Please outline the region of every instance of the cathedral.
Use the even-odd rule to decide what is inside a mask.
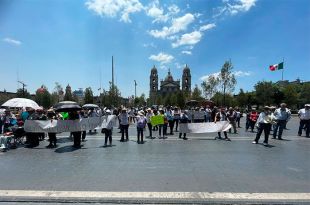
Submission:
[[[149,97],[152,104],[156,104],[156,100],[157,96],[160,96],[164,98],[165,96],[174,94],[181,90],[187,92],[191,93],[191,77],[190,68],[186,65],[184,69],[183,68],[182,81],[181,83],[179,79],[178,80],[174,80],[169,68],[168,73],[164,80],[160,80],[160,85],[159,87],[158,76],[158,72],[156,67],[155,66],[151,69],[150,82],[150,93]],[[179,84],[182,83],[182,85]]]

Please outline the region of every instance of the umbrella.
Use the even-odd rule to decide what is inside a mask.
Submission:
[[[190,107],[194,107],[198,106],[199,102],[195,100],[191,100],[187,102],[186,101],[186,105]]]
[[[82,108],[87,109],[97,109],[100,107],[98,105],[94,104],[86,104],[82,106]]]
[[[29,107],[35,109],[40,109],[39,105],[34,101],[29,99],[23,98],[14,98],[9,100],[3,104],[2,103],[2,107],[19,108],[24,108]]]
[[[67,112],[81,110],[81,108],[78,104],[78,103],[71,101],[63,101],[61,102],[60,102],[53,106],[53,109],[54,107],[55,111],[60,112]]]

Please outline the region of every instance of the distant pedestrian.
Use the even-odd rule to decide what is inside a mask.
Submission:
[[[259,116],[259,115],[255,108],[252,108],[252,110],[249,117],[250,120],[249,123],[251,130],[251,132],[254,132],[255,125]]]
[[[173,112],[171,108],[172,107],[168,107],[166,112],[166,116],[168,121],[168,123],[170,130],[170,135],[173,135],[174,121]]]
[[[234,134],[237,134],[236,124],[237,114],[232,107],[230,107],[228,112],[227,113],[227,118],[229,122],[232,126],[234,130]],[[229,133],[231,133],[231,129],[229,129]]]
[[[56,132],[49,132],[48,134],[49,140],[49,145],[45,147],[47,148],[56,148],[57,141]],[[57,117],[57,116],[53,109],[49,109],[48,111],[47,109],[47,119],[51,121],[51,124],[54,120],[58,120]]]
[[[267,106],[265,106],[264,109],[264,111],[260,113],[260,114],[257,121],[258,127],[258,132],[257,132],[255,140],[251,143],[256,144],[258,144],[258,142],[263,131],[264,131],[264,134],[265,138],[263,142],[263,143],[265,146],[268,145],[268,140],[271,128],[272,119],[271,117],[270,108]]]
[[[298,116],[300,119],[300,123],[298,132],[298,136],[300,136],[302,135],[302,131],[305,127],[306,134],[306,138],[307,136],[309,139],[310,127],[310,104],[305,104],[305,108],[299,110],[298,115]]]
[[[291,116],[291,113],[287,107],[286,109],[286,105],[285,103],[281,103],[280,108],[276,109],[274,113],[275,119],[276,119],[276,123],[273,132],[273,138],[276,139],[278,133],[278,139],[281,140],[282,140],[282,136],[283,130],[285,127],[286,123],[290,120]],[[278,131],[279,129],[279,133]]]
[[[82,132],[80,131],[74,131],[76,132],[72,132],[74,144],[73,145],[74,148],[81,148],[81,136]],[[79,120],[81,118],[80,114],[76,111],[72,111],[70,112],[69,113],[69,118],[67,119],[72,120]]]
[[[116,116],[114,114],[112,118],[111,116],[111,111],[108,109],[105,111],[106,115],[107,124],[105,128],[103,128],[101,132],[105,134],[105,140],[104,147],[107,147],[108,140],[109,141],[109,145],[111,148],[112,144],[112,139],[113,125],[115,124],[115,120]]]
[[[174,110],[173,114],[175,127],[175,132],[178,132],[178,129],[180,117],[181,115],[180,111],[178,107],[175,107]]]
[[[236,121],[238,128],[242,128],[240,126],[240,121],[242,117],[242,113],[241,113],[239,108],[237,107],[235,111],[236,111]]]

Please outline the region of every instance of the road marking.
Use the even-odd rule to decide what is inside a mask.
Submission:
[[[64,198],[79,198],[90,199],[94,198],[111,199],[177,199],[181,199],[188,200],[192,199],[199,200],[208,200],[206,199],[215,200],[303,200],[307,201],[310,200],[310,193],[242,193],[220,192],[110,192],[88,191],[46,191],[24,190],[0,190],[0,198],[9,197],[41,198],[55,199]]]

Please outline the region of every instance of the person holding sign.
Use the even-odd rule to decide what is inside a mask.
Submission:
[[[221,108],[220,112],[217,112],[215,117],[214,122],[215,123],[219,121],[227,121],[227,116],[225,110],[225,108]],[[227,141],[231,141],[230,140],[227,135],[227,133],[228,132],[224,131],[225,140]],[[222,139],[221,134],[221,132],[218,132],[218,137],[215,139]]]
[[[180,124],[185,124],[186,122],[186,124],[190,122],[188,115],[188,111],[185,110],[180,119]],[[184,133],[180,132],[179,135],[180,140],[182,137],[182,133],[183,135],[183,140],[187,140],[188,138],[186,137],[186,133]]]

